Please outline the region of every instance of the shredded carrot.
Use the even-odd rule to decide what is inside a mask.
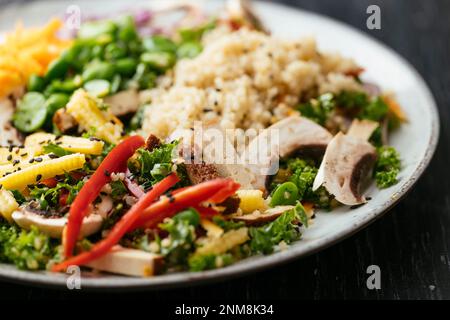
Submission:
[[[48,65],[60,55],[62,51],[71,45],[71,41],[61,39],[57,36],[57,32],[61,29],[63,22],[59,19],[52,19],[48,24],[43,27],[37,28],[24,28],[22,24],[18,23],[14,31],[4,36],[4,41],[0,41],[0,98],[8,95],[18,88],[25,85],[31,75],[36,74],[42,76],[47,71]]]
[[[388,106],[390,112],[395,116],[402,122],[406,122],[409,120],[408,119],[405,113],[402,109],[399,103],[393,97],[389,95],[386,95],[382,97]]]

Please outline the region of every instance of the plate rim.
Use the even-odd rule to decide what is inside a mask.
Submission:
[[[430,112],[431,128],[430,137],[424,155],[412,173],[410,179],[404,181],[398,191],[385,202],[365,213],[363,218],[331,235],[326,236],[318,240],[307,249],[300,247],[291,247],[285,251],[275,253],[265,256],[259,256],[248,258],[229,266],[219,269],[193,273],[187,272],[176,273],[148,278],[118,277],[112,279],[108,277],[93,278],[85,277],[81,279],[81,285],[83,290],[100,291],[106,289],[116,291],[146,290],[165,289],[177,287],[219,282],[228,279],[241,277],[252,272],[258,272],[308,256],[332,246],[358,232],[382,217],[408,193],[422,175],[432,159],[438,144],[440,132],[440,126],[439,113],[435,99],[431,90],[421,75],[411,63],[390,47],[374,37],[346,23],[325,15],[282,4],[256,1],[257,6],[277,7],[286,10],[291,10],[308,15],[313,19],[324,20],[369,40],[398,60],[411,72],[418,86],[424,94],[425,102]],[[39,272],[18,270],[12,265],[0,263],[0,280],[8,282],[60,289],[67,289],[67,275],[50,273],[46,271]],[[4,7],[22,7],[28,4],[13,4]]]

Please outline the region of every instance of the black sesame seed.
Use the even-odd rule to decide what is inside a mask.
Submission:
[[[32,163],[34,163],[35,159],[33,158],[29,160],[30,165]]]
[[[12,154],[8,155],[7,160],[10,161],[12,160],[12,155],[10,155]]]
[[[26,157],[28,154],[29,153],[24,153],[19,156],[23,157]]]
[[[13,141],[10,139],[8,139],[7,142],[9,145],[13,144]]]
[[[109,171],[107,170],[105,170],[104,173],[105,176],[108,177],[111,175]]]
[[[51,159],[55,159],[59,157],[55,154],[52,153],[47,156]]]
[[[36,181],[40,181],[42,179],[42,175],[40,174],[39,173],[36,177]]]
[[[13,147],[11,144],[8,149],[10,153],[11,152],[13,151]]]
[[[101,140],[95,137],[90,137],[89,140],[92,141],[101,141]]]
[[[17,160],[14,160],[12,164],[14,165],[12,166],[14,166],[20,163],[20,161],[16,159]]]
[[[44,160],[42,158],[38,157],[34,159],[36,160],[34,161],[38,162],[42,162]]]

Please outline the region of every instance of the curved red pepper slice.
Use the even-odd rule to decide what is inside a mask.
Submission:
[[[234,194],[239,189],[240,185],[232,180],[230,179],[214,179],[216,180],[207,181],[194,186],[188,187],[179,192],[175,191],[168,197],[163,197],[158,201],[154,203],[145,210],[130,231],[140,227],[150,228],[155,226],[166,218],[172,216],[176,213],[184,209],[197,206],[206,201],[214,203],[223,201],[224,196],[226,198]]]
[[[69,212],[68,223],[63,234],[64,255],[69,258],[72,255],[74,247],[78,238],[83,220],[88,211],[89,205],[95,200],[103,186],[111,180],[110,174],[119,171],[123,169],[128,159],[135,153],[138,148],[142,147],[145,143],[144,139],[140,136],[132,136],[125,139],[119,144],[107,155],[98,168],[90,178],[84,185],[80,191],[72,204]]]
[[[116,224],[109,233],[108,236],[93,246],[90,251],[84,252],[52,267],[52,271],[58,272],[63,270],[72,265],[83,265],[104,255],[113,247],[114,247],[127,232],[136,221],[142,213],[142,211],[146,208],[156,199],[162,194],[168,190],[177,183],[180,179],[173,173],[161,181],[153,186],[153,188],[142,197],[139,200]]]

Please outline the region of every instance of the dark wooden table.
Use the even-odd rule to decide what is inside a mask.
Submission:
[[[441,121],[440,143],[430,166],[410,194],[384,217],[356,235],[322,252],[273,269],[236,279],[214,284],[196,287],[145,293],[128,293],[129,298],[144,296],[155,300],[180,299],[224,298],[249,299],[444,299],[450,299],[450,203],[449,146],[450,132],[447,124],[450,119],[449,109],[450,101],[450,1],[442,0],[423,1],[419,0],[278,0],[283,3],[323,14],[345,22],[377,38],[398,52],[413,64],[422,75],[431,88],[439,106]],[[104,298],[105,294],[59,291],[0,283],[0,298],[43,298],[62,299],[70,297]],[[366,27],[366,9],[372,3],[381,7],[382,30],[369,31]],[[368,290],[366,286],[366,268],[373,264],[381,266],[381,290]],[[13,1],[0,0],[0,4]]]

